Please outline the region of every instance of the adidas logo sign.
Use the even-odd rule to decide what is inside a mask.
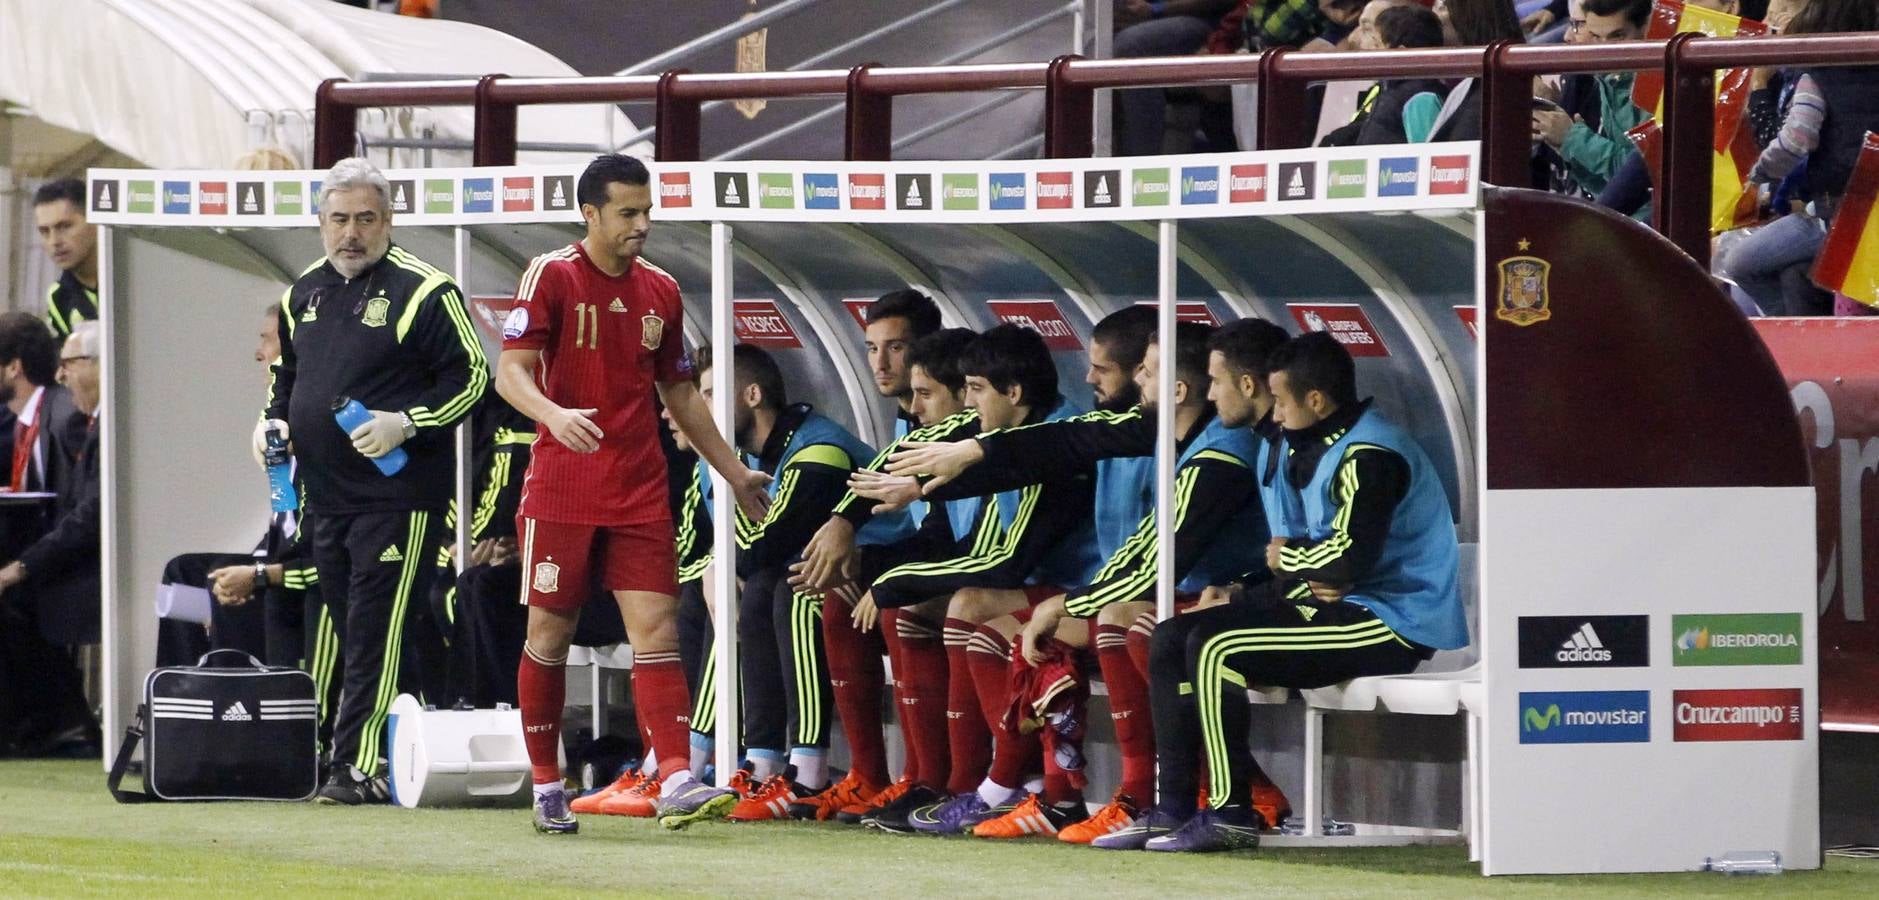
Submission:
[[[909,182],[909,188],[906,197],[906,205],[909,207],[917,207],[923,205],[921,196],[919,191],[918,182]]]
[[[1302,170],[1294,170],[1292,177],[1288,186],[1289,190],[1295,192],[1303,192],[1303,187]]]
[[[1098,181],[1094,189],[1093,196],[1093,202],[1097,204],[1110,204],[1112,200],[1107,178],[1102,176]]]
[[[1556,661],[1564,662],[1610,662],[1613,657],[1612,652],[1606,648],[1588,621],[1570,639],[1566,640],[1555,654]]]
[[[251,721],[253,717],[241,702],[237,701],[226,709],[220,717],[222,721],[232,722],[239,721]]]
[[[741,198],[737,189],[735,181],[727,181],[724,193],[723,204],[727,206],[736,205],[741,205]]]
[[[392,545],[387,547],[379,556],[378,561],[382,563],[399,562],[404,562],[404,557],[396,545]]]
[[[627,310],[621,299],[614,298],[609,307],[609,311],[614,312],[626,312]]]
[[[114,209],[110,186],[106,185],[100,188],[97,200],[97,208],[102,211],[106,211]]]

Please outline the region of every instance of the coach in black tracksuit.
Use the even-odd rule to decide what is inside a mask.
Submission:
[[[364,160],[348,159],[335,166],[322,185],[320,226],[327,257],[304,272],[282,297],[281,350],[265,413],[255,435],[259,444],[268,426],[286,427],[307,488],[306,507],[313,515],[312,553],[342,652],[343,686],[328,780],[319,793],[323,802],[351,804],[384,799],[377,785],[388,707],[413,667],[404,633],[413,605],[427,602],[444,512],[454,492],[455,469],[450,427],[473,410],[489,379],[486,360],[457,286],[448,276],[390,242],[389,188],[380,172]],[[370,411],[369,420],[349,433],[334,421],[335,401],[353,399]],[[387,476],[374,463],[398,448],[409,456],[403,468]]]

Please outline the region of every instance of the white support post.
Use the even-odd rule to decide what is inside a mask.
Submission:
[[[471,537],[471,523],[474,511],[471,502],[474,490],[473,416],[466,416],[455,428],[454,440],[457,477],[454,494],[457,511],[455,533],[452,538],[455,544],[455,571],[460,573],[467,566]],[[454,230],[454,275],[466,316],[474,314],[467,307],[470,290],[468,283],[469,274],[470,232],[466,226],[457,226]],[[454,704],[456,698],[444,698],[445,704]],[[595,707],[599,707],[599,699],[595,698]]]
[[[1113,156],[1113,115],[1114,89],[1099,89],[1094,91],[1093,104],[1092,154],[1097,158]],[[1090,14],[1093,24],[1093,32],[1090,57],[1097,59],[1108,59],[1113,57],[1113,33],[1114,29],[1113,4],[1104,0],[1099,0],[1090,4]]]
[[[737,767],[740,730],[737,679],[737,604],[735,573],[737,551],[734,536],[735,501],[723,476],[712,470],[714,489],[712,511],[714,562],[712,570],[716,695],[715,764],[721,785]],[[713,222],[710,227],[711,245],[711,321],[709,342],[714,360],[712,371],[712,415],[725,440],[735,446],[733,419],[734,379],[733,282],[732,227],[724,222]]]
[[[99,422],[100,484],[100,529],[101,639],[100,682],[102,733],[102,767],[108,772],[113,761],[115,737],[124,733],[126,710],[119,704],[120,672],[134,669],[135,663],[129,659],[136,642],[127,623],[121,622],[116,603],[119,555],[123,546],[119,526],[119,495],[115,476],[119,468],[115,461],[117,410],[112,409]],[[114,344],[117,321],[113,313],[115,257],[114,233],[110,225],[97,227],[96,247],[99,278],[97,303],[100,316],[100,395],[107,400],[122,396],[118,386],[118,356]]]
[[[1157,405],[1155,471],[1157,574],[1156,606],[1158,619],[1165,620],[1174,615],[1174,477],[1176,457],[1175,414],[1174,396],[1176,347],[1178,226],[1174,220],[1160,220],[1158,232],[1158,314],[1159,377],[1155,387]]]
[[[1324,837],[1323,824],[1323,733],[1324,713],[1306,703],[1305,728],[1302,752],[1304,763],[1304,802],[1303,809],[1304,825],[1302,833],[1306,838],[1320,838]]]

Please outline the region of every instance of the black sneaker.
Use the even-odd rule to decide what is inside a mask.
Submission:
[[[942,793],[924,785],[914,785],[893,802],[862,815],[859,822],[864,826],[895,834],[911,834],[915,832],[908,820],[914,810],[945,801],[948,797]]]
[[[325,805],[342,805],[353,806],[371,804],[383,804],[389,802],[389,787],[383,776],[366,776],[348,763],[334,763],[329,768],[329,777],[317,793],[316,802]]]

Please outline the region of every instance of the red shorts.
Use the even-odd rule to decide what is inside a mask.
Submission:
[[[1043,584],[1022,586],[1022,591],[1028,606],[1035,607],[1052,598],[1059,595],[1067,594],[1067,589],[1059,585]]]
[[[517,531],[521,538],[523,574],[523,604],[559,611],[579,610],[588,600],[596,572],[600,588],[611,591],[641,591],[676,596],[678,592],[673,528],[669,521],[627,526],[599,526],[551,522],[517,516]]]

